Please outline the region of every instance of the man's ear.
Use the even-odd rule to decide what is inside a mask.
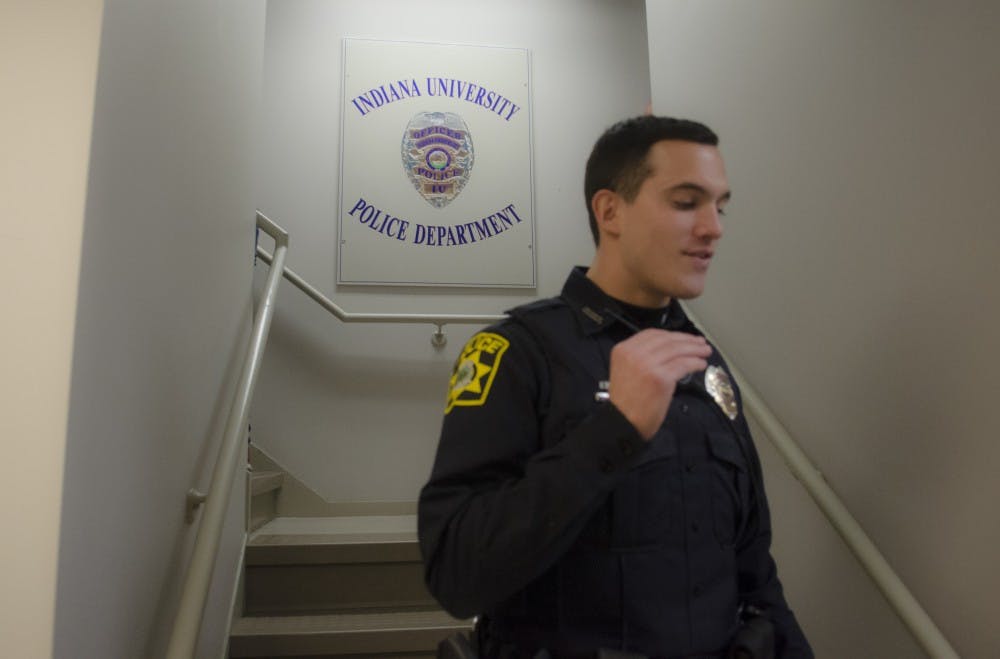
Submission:
[[[619,212],[622,199],[616,192],[608,189],[600,189],[591,197],[591,206],[600,234],[618,235],[620,231],[619,220]]]

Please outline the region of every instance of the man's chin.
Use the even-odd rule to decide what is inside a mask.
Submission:
[[[705,290],[707,278],[707,271],[705,272],[701,272],[690,278],[690,280],[686,282],[688,291],[688,295],[685,299],[692,299],[701,296]]]
[[[676,287],[676,291],[670,295],[671,297],[681,300],[690,300],[701,296],[704,290],[704,284],[702,283],[697,285],[693,284],[684,285]]]

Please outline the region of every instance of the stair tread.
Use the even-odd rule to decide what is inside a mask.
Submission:
[[[343,564],[351,563],[420,562],[420,552],[416,529],[416,515],[388,516],[305,518],[280,517],[270,521],[252,533],[247,543],[246,566]]]
[[[264,616],[239,618],[233,624],[232,635],[241,637],[282,635],[325,634],[330,635],[403,632],[432,629],[468,629],[472,621],[457,620],[442,610],[427,611],[401,611],[385,613],[351,613],[297,616]]]
[[[310,544],[355,544],[417,542],[416,515],[401,515],[399,516],[370,516],[305,518],[279,517],[272,520],[254,532],[248,542],[248,546],[264,546]]]
[[[255,547],[269,547],[293,545],[327,545],[342,544],[349,545],[372,544],[392,544],[413,543],[417,542],[416,534],[398,533],[400,534],[329,534],[271,535],[257,536],[248,542],[248,546]]]

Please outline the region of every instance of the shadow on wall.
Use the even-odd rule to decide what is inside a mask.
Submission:
[[[294,374],[300,386],[315,387],[339,398],[376,398],[397,401],[426,401],[428,391],[440,392],[443,403],[451,355],[461,349],[451,341],[443,350],[449,357],[446,368],[440,361],[431,361],[423,357],[407,360],[339,352],[331,348],[332,341],[323,342],[302,329],[294,320],[284,319],[276,315],[273,322],[268,346],[280,357],[283,367]],[[391,332],[406,327],[413,329],[413,325],[373,326],[357,324],[356,327],[371,327],[371,332]],[[433,329],[432,325],[422,324],[417,326],[428,342]],[[341,321],[330,318],[331,325],[342,326]]]

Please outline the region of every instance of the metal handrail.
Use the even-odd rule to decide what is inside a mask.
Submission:
[[[801,483],[851,550],[896,613],[928,655],[935,659],[959,659],[959,656],[940,630],[915,598],[825,479],[739,370],[727,359],[730,369],[740,388],[745,407],[756,421],[783,458],[790,471]],[[685,307],[685,312],[702,329],[702,325]],[[718,345],[707,332],[702,331],[713,344]]]
[[[288,233],[259,212],[256,219],[257,226],[275,239],[274,265],[268,277],[262,303],[256,313],[250,343],[211,478],[209,491],[204,500],[205,508],[182,589],[177,613],[166,653],[167,659],[190,659],[194,653],[222,531],[227,506],[235,475],[242,443],[244,423],[251,400],[273,315],[276,292],[281,279],[288,242]]]
[[[306,281],[292,270],[284,268],[284,277],[344,323],[362,322],[405,323],[429,323],[437,326],[437,330],[432,338],[432,343],[439,347],[445,345],[446,341],[443,329],[444,324],[485,324],[504,319],[506,315],[435,314],[362,313],[347,312]],[[257,245],[256,253],[265,263],[272,264],[272,255]]]
[[[187,495],[189,513],[204,503],[205,508],[183,584],[177,612],[165,656],[169,659],[190,659],[194,653],[223,527],[226,509],[235,476],[243,429],[259,371],[274,312],[277,289],[283,275],[343,322],[367,322],[430,323],[438,326],[433,340],[436,346],[446,342],[442,327],[447,323],[483,324],[501,319],[503,315],[415,314],[359,314],[347,312],[284,266],[289,237],[287,231],[258,211],[256,218],[256,226],[275,240],[275,251],[273,256],[257,245],[257,253],[270,267],[261,303],[256,313],[250,343],[211,478],[209,492],[205,495],[192,489]]]

